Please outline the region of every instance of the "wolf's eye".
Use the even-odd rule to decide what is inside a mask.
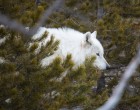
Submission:
[[[96,53],[97,56],[100,56],[99,53]]]

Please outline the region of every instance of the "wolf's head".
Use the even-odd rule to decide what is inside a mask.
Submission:
[[[97,32],[95,31],[92,33],[89,32],[85,33],[86,45],[87,43],[89,50],[90,48],[90,54],[96,56],[96,58],[93,64],[94,66],[99,68],[100,69],[108,69],[110,66],[107,62],[104,57],[104,50],[101,44],[97,38],[96,39]]]

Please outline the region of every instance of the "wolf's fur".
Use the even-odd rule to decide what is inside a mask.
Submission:
[[[91,56],[96,56],[96,60],[93,63],[94,66],[99,68],[100,69],[105,69],[110,66],[109,65],[105,59],[103,55],[104,55],[104,50],[101,44],[96,38],[96,36],[97,32],[95,30],[93,33],[87,32],[84,34],[80,32],[73,29],[67,28],[50,28],[40,27],[38,31],[33,37],[33,39],[37,39],[37,38],[41,37],[41,36],[46,30],[49,33],[47,38],[45,39],[44,43],[45,43],[49,40],[52,35],[56,38],[55,39],[60,41],[59,47],[58,49],[53,55],[42,60],[42,65],[45,66],[49,65],[57,55],[63,59],[68,55],[66,54],[70,54],[72,55],[72,59],[74,62],[76,66],[78,66],[84,62],[86,57]]]

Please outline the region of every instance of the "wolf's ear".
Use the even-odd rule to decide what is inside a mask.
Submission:
[[[96,38],[97,34],[97,31],[95,31],[91,34],[92,38]]]
[[[92,35],[91,37],[91,32],[86,32],[85,35],[85,39],[86,43],[90,44],[91,46],[92,42],[92,38],[91,40]]]

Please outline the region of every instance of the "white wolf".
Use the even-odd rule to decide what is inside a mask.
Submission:
[[[101,44],[96,38],[96,36],[97,32],[95,30],[93,33],[87,32],[84,34],[80,32],[73,29],[67,28],[50,28],[40,27],[38,31],[33,37],[33,39],[37,39],[41,37],[46,30],[49,33],[47,38],[45,39],[44,43],[46,43],[50,39],[52,35],[56,38],[55,39],[60,41],[59,47],[57,51],[51,56],[47,57],[42,60],[42,65],[45,66],[49,65],[53,60],[54,59],[58,56],[62,58],[64,60],[68,53],[72,55],[72,59],[74,62],[76,66],[78,66],[84,62],[86,58],[87,57],[92,56],[96,56],[96,60],[93,63],[94,66],[100,69],[106,69],[110,66],[105,59],[103,55],[104,55],[104,50]]]

